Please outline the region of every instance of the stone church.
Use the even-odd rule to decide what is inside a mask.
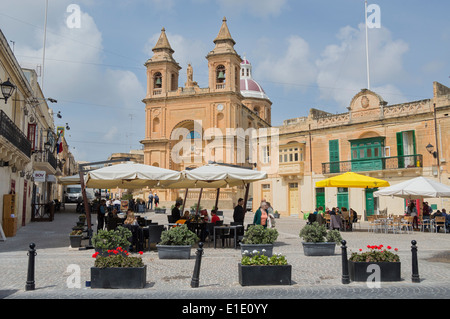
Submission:
[[[247,134],[250,130],[271,127],[271,107],[272,103],[262,88],[252,77],[252,67],[249,61],[239,55],[234,48],[235,44],[224,17],[218,34],[213,42],[215,46],[206,56],[209,73],[209,87],[201,88],[194,80],[194,71],[191,65],[186,66],[187,81],[182,87],[179,82],[179,75],[182,68],[173,57],[174,52],[163,28],[156,44],[152,50],[154,55],[145,63],[147,70],[147,93],[144,99],[146,122],[145,139],[140,142],[144,145],[144,163],[150,165],[181,171],[187,168],[195,168],[210,162],[224,163],[253,168],[248,147],[251,137]],[[231,209],[237,202],[238,197],[243,197],[243,188],[231,188],[220,191],[220,209]],[[151,190],[158,193],[162,203],[169,207],[179,196],[184,198],[184,190]],[[214,204],[216,190],[203,190],[202,206],[210,210]],[[186,208],[197,202],[200,190],[189,190]]]

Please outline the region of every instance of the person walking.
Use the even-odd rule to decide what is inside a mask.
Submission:
[[[239,223],[242,225],[244,224],[245,214],[244,207],[243,209],[244,201],[242,198],[239,198],[238,201],[238,205],[234,208],[233,217],[234,222]]]
[[[99,230],[103,230],[105,222],[106,210],[106,201],[104,200],[103,199],[100,203],[97,213],[97,233]]]
[[[155,208],[158,207],[159,202],[159,198],[157,194],[155,192],[154,198]]]
[[[148,196],[147,209],[149,210],[153,210],[153,195],[151,191],[150,192]]]
[[[268,204],[264,201],[260,203],[262,204],[261,205],[256,212],[254,216],[253,223],[255,225],[261,225],[265,228],[267,228],[267,221],[269,217],[267,210],[268,208]]]

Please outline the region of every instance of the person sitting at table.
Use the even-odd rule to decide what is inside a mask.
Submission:
[[[174,208],[173,208],[171,213],[172,219],[174,222],[180,219],[181,217],[180,208],[179,210],[180,204],[181,203],[177,201],[175,204]]]
[[[217,217],[216,210],[212,210],[211,213],[211,223],[216,224],[216,222],[220,221],[220,219],[218,215]]]
[[[243,207],[244,203],[244,199],[240,198],[238,200],[238,205],[234,208],[233,217],[233,221],[237,223],[239,223],[243,225],[245,217],[245,212]]]
[[[138,217],[135,217],[134,213],[130,207],[127,212],[127,216],[124,222],[125,225],[138,225],[137,218]]]
[[[189,211],[185,211],[183,215],[180,219],[182,219],[189,220],[190,212]]]
[[[114,230],[116,229],[118,224],[121,219],[118,217],[116,208],[113,208],[112,212],[108,213],[107,228],[108,232],[110,230]]]

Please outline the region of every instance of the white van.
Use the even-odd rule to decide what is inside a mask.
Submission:
[[[65,196],[65,202],[68,203],[77,203],[78,201],[82,201],[83,199],[82,193],[80,185],[69,185],[66,187]],[[95,199],[95,194],[93,189],[87,188],[86,189],[86,195],[88,199],[88,201],[91,201]]]

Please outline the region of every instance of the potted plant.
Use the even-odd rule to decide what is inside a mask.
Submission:
[[[327,256],[334,255],[336,246],[342,239],[339,230],[331,230],[327,231],[326,227],[323,225],[319,225],[318,221],[313,223],[304,226],[300,232],[299,236],[303,238],[304,242],[302,242],[303,249],[306,256]]]
[[[96,251],[102,256],[106,256],[110,254],[113,249],[120,247],[125,250],[128,250],[131,245],[130,238],[133,236],[130,230],[122,226],[118,226],[115,230],[99,230],[92,238],[92,243]]]
[[[161,207],[163,208],[157,207],[155,209],[155,213],[158,214],[165,214],[166,212],[166,207],[164,206]]]
[[[276,210],[273,215],[274,215],[274,218],[278,218],[276,219],[280,218],[280,215],[278,211]]]
[[[69,236],[70,240],[70,244],[72,248],[76,248],[81,247],[82,235],[82,230],[73,230],[70,234]]]
[[[160,243],[156,246],[158,251],[158,255],[160,259],[190,259],[191,248],[199,239],[196,234],[188,229],[187,225],[181,225],[179,226],[173,227],[168,230],[163,231],[161,234],[161,239]]]
[[[400,258],[397,253],[398,249],[394,249],[390,246],[385,247],[382,245],[367,245],[368,250],[363,252],[363,249],[359,249],[359,252],[353,252],[350,257],[348,263],[350,280],[355,281],[367,281],[374,271],[375,268],[379,269],[379,275],[378,279],[381,281],[401,281],[401,267]]]
[[[241,253],[244,253],[244,251],[256,251],[267,256],[272,256],[273,248],[274,243],[278,237],[278,231],[274,228],[265,228],[261,225],[251,225],[245,232],[242,240],[240,244],[241,248]]]
[[[144,264],[141,257],[131,257],[128,252],[120,247],[115,248],[112,253],[113,254],[106,256],[101,256],[98,251],[91,256],[95,259],[94,267],[91,267],[91,288],[131,289],[144,288],[146,283],[147,268]],[[142,251],[138,254],[143,255]]]
[[[290,285],[291,283],[292,266],[288,264],[285,256],[279,254],[275,254],[269,257],[263,254],[255,253],[248,253],[248,251],[244,251],[241,261],[238,265],[239,275],[239,282],[242,286],[259,285]]]

